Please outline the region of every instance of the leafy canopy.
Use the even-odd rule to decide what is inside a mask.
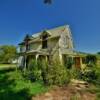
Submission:
[[[0,46],[0,63],[11,63],[12,60],[15,59],[16,55],[16,51],[17,53],[16,48],[17,47],[10,45],[4,45]]]

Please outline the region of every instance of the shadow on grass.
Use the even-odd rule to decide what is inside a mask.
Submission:
[[[19,91],[15,91],[14,88],[16,85],[16,80],[15,79],[11,79],[9,75],[7,73],[14,71],[16,69],[11,69],[13,68],[9,69],[6,69],[0,70],[0,100],[30,100],[29,90],[26,88],[23,89]]]
[[[4,68],[0,70],[0,75],[3,74],[7,74],[5,73],[11,72],[15,70],[15,68]]]

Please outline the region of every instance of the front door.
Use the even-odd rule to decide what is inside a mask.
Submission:
[[[81,68],[81,58],[79,57],[75,57],[75,67],[77,68]]]

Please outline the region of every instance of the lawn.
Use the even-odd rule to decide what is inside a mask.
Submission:
[[[0,71],[1,69],[5,69],[8,68],[6,69],[10,68],[14,68],[18,65],[16,64],[0,64]]]
[[[44,92],[48,91],[48,88],[44,86],[42,82],[40,81],[32,83],[28,80],[26,80],[21,76],[21,72],[17,71],[14,65],[14,68],[12,65],[11,67],[7,65],[0,65],[0,100],[28,100],[32,97],[31,96],[43,93]]]
[[[39,94],[42,94],[49,90],[51,88],[44,86],[44,85],[42,81],[38,81],[33,83],[30,81],[23,78],[20,71],[16,70],[16,65],[0,65],[0,100],[31,100],[31,97]],[[91,88],[85,90],[84,92],[86,93],[88,91],[90,93],[96,94],[97,98],[96,100],[100,100],[100,86],[93,85],[93,87],[89,87]],[[63,91],[65,90],[61,90],[61,94]],[[57,95],[57,94],[55,91],[54,93]],[[68,88],[70,88],[69,86]],[[69,91],[68,92],[69,94]]]

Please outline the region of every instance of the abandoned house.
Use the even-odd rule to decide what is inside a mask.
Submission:
[[[36,61],[40,59],[42,62],[42,59],[49,60],[50,57],[53,57],[50,59],[55,60],[59,60],[59,63],[67,65],[66,64],[70,61],[74,61],[74,66],[78,67],[79,68],[84,64],[81,62],[84,62],[82,58],[83,57],[79,57],[81,56],[77,54],[74,50],[74,45],[72,36],[71,31],[69,25],[63,25],[65,26],[61,26],[53,29],[45,30],[44,30],[41,32],[34,34],[31,36],[26,35],[26,36],[23,41],[19,44],[20,50],[19,56],[20,55],[18,62],[19,62],[19,66],[27,66],[29,62],[31,59],[35,59]]]

